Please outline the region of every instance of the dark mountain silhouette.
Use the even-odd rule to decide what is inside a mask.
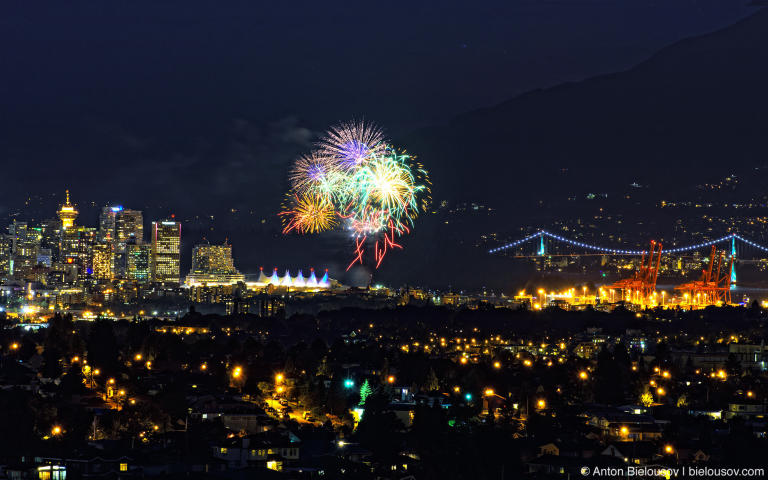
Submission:
[[[438,286],[503,288],[508,294],[531,274],[530,265],[487,254],[486,248],[475,246],[482,233],[511,232],[517,227],[546,225],[548,219],[569,214],[562,210],[535,209],[536,218],[521,216],[539,200],[595,192],[625,193],[633,182],[651,186],[643,194],[660,200],[690,193],[699,181],[722,177],[736,171],[764,175],[765,169],[754,171],[752,167],[768,164],[768,10],[764,10],[724,30],[678,42],[630,70],[528,93],[494,107],[469,113],[444,126],[420,130],[402,141],[430,168],[435,200],[467,200],[492,206],[497,214],[460,220],[425,218],[404,241],[408,247],[389,257],[375,277]]]
[[[661,192],[703,179],[729,174],[732,168],[762,164],[768,162],[768,10],[762,9],[752,16],[724,30],[678,42],[630,70],[546,89],[533,91],[492,108],[471,112],[456,119],[448,125],[419,131],[406,141],[410,149],[419,153],[432,172],[436,198],[463,199],[486,202],[503,209],[523,197],[586,191],[617,191],[634,182],[650,185]]]

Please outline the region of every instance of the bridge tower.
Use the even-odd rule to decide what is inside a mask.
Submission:
[[[546,254],[545,249],[544,239],[544,235],[543,231],[540,235],[540,245],[538,253],[539,256],[543,256]]]
[[[730,281],[731,283],[730,288],[735,288],[736,279],[735,264],[736,254],[736,245],[735,240],[736,240],[735,236],[731,236],[731,268],[730,277],[731,277]]]

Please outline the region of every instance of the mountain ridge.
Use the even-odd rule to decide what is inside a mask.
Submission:
[[[457,116],[446,125],[423,129],[411,135],[406,144],[421,156],[433,173],[437,198],[498,202],[510,196],[492,193],[507,187],[517,187],[522,193],[531,192],[530,182],[514,183],[513,178],[528,175],[551,177],[545,190],[560,191],[576,182],[591,189],[600,186],[601,180],[612,179],[627,184],[634,180],[666,187],[675,182],[664,181],[648,166],[661,163],[671,176],[699,168],[709,171],[723,166],[717,160],[726,157],[755,162],[759,157],[768,158],[768,147],[762,139],[762,132],[768,130],[768,93],[764,86],[768,84],[768,10],[762,9],[753,15],[721,30],[682,40],[662,49],[646,60],[626,70],[528,92],[493,107],[483,108]],[[489,170],[500,173],[485,181]],[[463,197],[450,198],[457,192],[463,192]]]

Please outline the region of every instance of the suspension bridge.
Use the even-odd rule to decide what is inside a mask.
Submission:
[[[661,242],[651,241],[647,250],[612,247],[568,238],[542,229],[518,240],[490,249],[491,254],[502,254],[516,258],[536,258],[598,256],[639,256],[641,259],[634,274],[615,283],[607,288],[621,291],[620,298],[646,305],[653,304],[656,300],[656,281],[661,264],[662,246]],[[666,257],[675,256],[682,257],[711,247],[711,253],[702,259],[702,267],[707,262],[699,280],[679,285],[674,288],[683,295],[686,302],[699,301],[703,298],[705,304],[722,303],[730,303],[730,290],[736,283],[735,259],[758,258],[765,258],[768,247],[755,242],[736,233],[731,233],[724,236],[701,242],[682,245],[673,244],[672,248],[664,248],[663,253]]]
[[[535,233],[515,241],[489,250],[489,253],[497,253],[517,248],[529,243],[536,243],[537,249],[534,254],[523,254],[515,256],[529,257],[555,255],[568,256],[581,256],[589,253],[548,253],[547,243],[558,242],[567,246],[583,248],[587,252],[597,255],[624,255],[635,256],[649,254],[648,250],[626,249],[602,246],[590,243],[574,240],[544,230],[540,230]],[[731,255],[736,256],[737,252],[737,241],[742,242],[743,246],[755,249],[762,252],[768,252],[768,247],[761,245],[735,233],[732,233],[709,241],[665,249],[664,254],[691,252],[715,245],[730,243]]]

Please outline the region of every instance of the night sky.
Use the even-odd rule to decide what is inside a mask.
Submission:
[[[80,206],[118,203],[159,215],[219,214],[232,208],[253,213],[248,221],[275,223],[289,162],[331,123],[353,117],[372,119],[397,138],[419,127],[445,123],[457,114],[496,104],[526,91],[627,68],[677,40],[726,26],[755,11],[740,0],[535,0],[441,2],[285,2],[160,0],[96,2],[3,2],[0,9],[0,151],[4,180],[0,196],[0,215],[23,207],[27,195],[51,196],[69,187]],[[282,242],[273,236],[264,241],[257,228],[240,237],[265,249],[264,257],[279,257],[280,266],[295,261],[273,244]],[[289,240],[290,248],[333,244],[334,238]],[[253,271],[259,261],[246,259],[243,269]],[[440,167],[437,159],[423,159],[433,170]],[[94,212],[83,223],[96,224]]]

